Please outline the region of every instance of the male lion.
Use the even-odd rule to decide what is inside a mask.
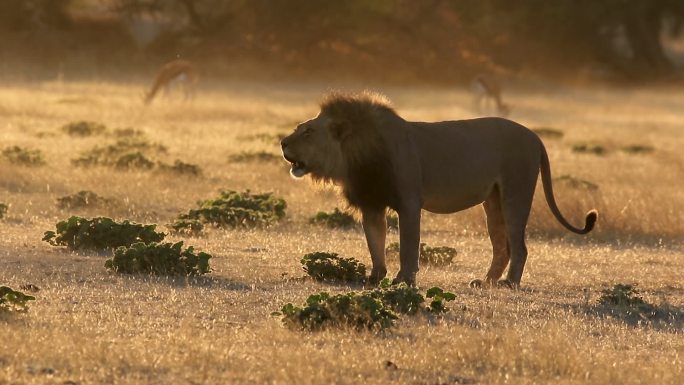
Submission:
[[[489,285],[504,284],[510,287],[519,287],[526,259],[525,230],[540,169],[547,202],[556,219],[570,231],[580,234],[591,232],[597,218],[596,210],[588,212],[583,230],[573,227],[561,215],[553,196],[548,155],[538,136],[520,124],[501,118],[489,118],[431,123],[405,121],[397,114],[383,97],[375,94],[346,95],[334,93],[324,99],[318,116],[297,126],[296,130],[281,142],[284,159],[291,163],[291,174],[298,179],[309,173],[314,179],[328,181],[340,185],[349,204],[359,209],[373,265],[369,282],[376,283],[387,274],[385,260],[386,208],[390,207],[398,213],[400,232],[400,269],[394,281],[414,284],[418,270],[421,208],[436,213],[452,213],[483,203],[486,214],[488,231],[493,247],[493,259],[483,282]],[[506,281],[498,281],[509,262],[510,266]],[[474,279],[470,286],[481,286],[483,281]]]

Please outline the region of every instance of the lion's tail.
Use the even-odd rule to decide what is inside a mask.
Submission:
[[[594,209],[590,210],[586,215],[585,220],[585,225],[583,229],[577,228],[568,223],[566,219],[562,215],[556,203],[553,192],[549,158],[543,144],[541,147],[541,177],[546,200],[550,209],[554,216],[564,227],[573,232],[579,234],[587,234],[593,229],[599,213]]]

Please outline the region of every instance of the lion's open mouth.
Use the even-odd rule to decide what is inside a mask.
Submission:
[[[289,157],[285,154],[283,154],[284,157],[286,161],[287,161],[291,164],[291,168],[290,173],[295,177],[299,178],[304,176],[305,175],[309,172],[307,168],[305,163],[301,161],[298,161],[290,157]]]

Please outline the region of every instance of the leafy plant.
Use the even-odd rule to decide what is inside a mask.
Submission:
[[[601,156],[607,154],[607,149],[601,145],[589,144],[577,144],[572,147],[572,151],[578,153],[588,153]]]
[[[560,130],[549,127],[538,127],[540,128],[536,128],[530,129],[541,138],[558,139],[562,138],[565,134]]]
[[[117,273],[132,274],[143,273],[159,275],[182,276],[207,274],[210,270],[209,265],[210,255],[203,252],[195,253],[192,245],[183,251],[183,241],[175,243],[159,243],[153,242],[148,244],[141,242],[135,243],[128,247],[123,246],[116,249],[114,257],[105,261],[105,267]]]
[[[642,297],[639,296],[639,292],[633,285],[625,284],[617,284],[611,289],[606,289],[602,290],[602,295],[597,302],[602,305],[612,305],[626,307],[637,307],[646,304]]]
[[[0,203],[0,219],[4,218],[9,208],[8,204]]]
[[[129,138],[120,139],[113,144],[108,145],[104,147],[96,147],[84,153],[78,158],[72,160],[72,164],[83,167],[98,166],[112,166],[120,168],[145,168],[150,169],[156,164],[146,156],[151,153],[164,153],[167,151],[166,147],[158,144],[154,144],[142,139],[129,137]]]
[[[138,138],[143,136],[146,134],[142,131],[134,128],[122,128],[116,129],[110,132],[111,136],[120,138],[123,137],[136,137]]]
[[[562,184],[575,189],[598,190],[599,186],[597,184],[578,178],[574,177],[570,175],[563,175],[557,178],[554,178],[554,182]]]
[[[66,133],[71,136],[79,136],[83,137],[102,134],[106,130],[106,126],[104,124],[88,121],[79,121],[77,122],[72,122],[64,125],[61,129]]]
[[[337,253],[315,252],[304,255],[300,262],[303,266],[304,271],[313,278],[319,281],[363,282],[366,278],[366,266],[353,258],[347,258],[339,257]]]
[[[88,190],[83,190],[74,194],[65,196],[57,199],[57,206],[62,209],[72,209],[107,206],[112,203],[111,199],[104,198],[93,192]]]
[[[57,223],[55,231],[46,231],[42,240],[47,242],[54,246],[66,246],[71,249],[77,250],[82,249],[111,249],[121,246],[128,246],[138,242],[158,242],[164,239],[165,234],[155,232],[156,225],[145,225],[132,223],[127,220],[120,223],[106,217],[99,217],[88,219],[72,215],[68,220]]]
[[[392,326],[398,316],[384,305],[381,301],[367,294],[352,292],[332,296],[325,292],[309,296],[304,305],[300,307],[289,303],[282,307],[281,312],[273,315],[282,315],[282,322],[287,326],[294,329],[319,330],[331,326],[339,327],[344,326],[360,329],[381,330]]]
[[[655,148],[651,146],[645,145],[640,145],[636,144],[638,145],[630,145],[622,147],[621,150],[624,152],[632,154],[640,154],[651,153],[655,151]]]
[[[386,221],[388,230],[389,229],[398,230],[399,228],[399,219],[397,213],[393,212],[388,212],[386,216]]]
[[[246,151],[240,153],[229,156],[229,160],[232,162],[250,162],[255,161],[266,162],[270,162],[281,161],[281,156],[269,152],[263,151],[258,151],[254,152],[250,151]]]
[[[2,152],[2,154],[10,163],[23,165],[28,166],[40,166],[46,163],[44,159],[40,150],[33,150],[17,146],[11,146],[5,148]]]
[[[281,198],[277,198],[270,193],[252,194],[249,190],[238,192],[229,190],[221,192],[218,198],[199,202],[199,208],[190,210],[187,214],[181,214],[175,223],[170,226],[174,227],[179,222],[195,220],[206,224],[210,224],[221,227],[225,226],[232,227],[252,227],[271,224],[282,218],[285,214],[286,202]]]
[[[171,230],[176,233],[190,235],[197,235],[201,234],[204,228],[204,224],[196,219],[179,219],[168,225]]]
[[[320,211],[313,217],[309,220],[312,223],[325,225],[331,228],[349,228],[354,227],[357,223],[355,219],[351,214],[340,211],[337,207],[332,212],[328,213]]]
[[[612,317],[620,319],[628,323],[636,325],[644,323],[649,323],[655,326],[680,330],[684,319],[684,311],[666,303],[662,303],[658,305],[650,303],[645,300],[640,296],[640,292],[634,285],[624,284],[616,284],[612,288],[602,290],[602,295],[598,300],[596,306],[592,306],[590,309],[599,314],[605,314]]]
[[[201,176],[202,172],[201,168],[197,165],[183,162],[179,160],[175,160],[174,165],[169,165],[161,162],[157,162],[157,171],[184,175],[197,176]]]
[[[420,243],[419,258],[420,264],[428,264],[440,266],[450,264],[457,254],[457,250],[447,246],[431,247],[422,242]],[[386,247],[386,255],[394,257],[399,257],[400,247],[399,243],[393,242]]]
[[[300,307],[289,303],[282,307],[280,312],[273,313],[273,315],[282,316],[282,322],[287,326],[295,329],[318,330],[331,326],[338,327],[345,326],[360,329],[382,330],[392,326],[398,318],[398,314],[416,315],[420,313],[439,314],[449,310],[444,303],[456,299],[454,294],[435,287],[428,290],[427,295],[432,301],[429,307],[424,306],[425,298],[416,288],[409,287],[405,284],[391,285],[390,280],[384,279],[379,288],[357,292],[353,291],[332,296],[324,291],[320,293],[309,296],[305,304]]]
[[[26,311],[28,307],[27,308],[28,301],[35,300],[35,297],[27,295],[21,292],[13,290],[9,287],[5,286],[0,286],[0,311]]]

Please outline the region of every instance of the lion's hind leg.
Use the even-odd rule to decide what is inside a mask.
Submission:
[[[510,253],[510,264],[505,282],[500,280],[500,284],[515,288],[519,287],[528,254],[525,238],[525,232],[527,223],[531,209],[533,198],[536,179],[536,175],[530,177],[529,183],[521,183],[511,187],[508,191],[504,190],[506,196],[502,198],[502,208]],[[526,182],[523,175],[516,176],[522,182]]]
[[[492,244],[493,252],[492,262],[484,280],[477,279],[470,282],[470,287],[494,286],[502,275],[508,264],[510,259],[510,250],[501,202],[501,198],[498,186],[495,186],[489,196],[483,204],[486,216],[487,226],[488,233]]]

